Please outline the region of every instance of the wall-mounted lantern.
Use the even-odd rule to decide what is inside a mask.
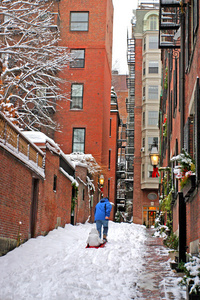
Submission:
[[[151,164],[153,167],[152,177],[158,177],[159,175],[158,169],[157,166],[159,162],[160,154],[159,156],[157,145],[155,145],[153,144],[149,155],[150,157]]]
[[[100,197],[103,197],[103,192],[104,178],[103,174],[101,174],[99,178],[99,183],[100,193]]]
[[[102,173],[99,178],[99,182],[102,187],[104,184],[104,177]]]

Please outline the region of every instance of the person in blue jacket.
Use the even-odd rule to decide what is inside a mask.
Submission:
[[[99,237],[101,238],[101,234],[102,228],[103,226],[103,242],[105,242],[107,241],[108,227],[108,223],[112,206],[110,202],[109,201],[108,197],[104,197],[106,198],[102,198],[95,208],[95,217],[96,227],[99,233]]]

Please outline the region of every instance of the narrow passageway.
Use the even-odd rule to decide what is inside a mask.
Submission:
[[[167,250],[163,245],[163,242],[161,238],[153,236],[154,229],[146,229],[146,236],[147,238],[144,243],[144,247],[145,251],[143,252],[144,258],[143,269],[139,276],[137,281],[136,286],[138,292],[138,296],[132,299],[165,300],[186,300],[186,294],[184,289],[177,288],[178,280],[181,275],[171,270],[169,262],[169,258]]]
[[[124,223],[119,223],[109,222],[108,242],[104,248],[95,249],[93,248],[86,248],[86,242],[89,234],[96,224],[77,224],[75,227],[67,223],[64,229],[60,227],[54,230],[44,237],[41,236],[34,239],[31,239],[6,255],[0,258],[0,300],[95,300],[176,300],[185,300],[185,290],[177,284],[178,276],[170,268],[168,258],[168,251],[162,244],[162,240],[152,236],[153,231],[141,225]]]

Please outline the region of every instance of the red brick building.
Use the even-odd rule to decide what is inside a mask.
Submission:
[[[125,180],[126,176],[125,174],[126,166],[126,144],[127,146],[126,137],[126,132],[128,120],[127,103],[128,96],[127,79],[127,75],[118,74],[118,71],[112,71],[112,85],[117,96],[117,100],[119,113],[120,121],[118,136],[118,157],[117,164],[118,162],[117,173],[117,198],[116,196],[117,204],[117,208],[118,212],[121,211],[120,216],[121,220],[126,220],[126,214],[123,212],[128,211],[128,207],[126,204],[126,184]],[[132,210],[130,214],[132,217]]]
[[[88,165],[86,161],[81,164],[79,159],[75,163],[70,157],[65,155],[54,141],[50,139],[41,132],[20,132],[1,112],[0,117],[0,156],[1,160],[0,169],[1,174],[0,179],[0,224],[0,254],[3,254],[14,247],[19,243],[26,241],[27,239],[46,234],[59,226],[63,227],[68,223],[86,222],[87,220],[94,221],[94,207],[93,203],[97,203],[98,199],[98,193],[93,170]],[[93,167],[98,167],[95,163]],[[91,156],[90,161],[93,160]]]
[[[110,126],[112,126],[110,111],[111,77],[112,43],[113,9],[112,0],[99,1],[89,0],[84,1],[78,0],[62,1],[59,3],[61,40],[60,44],[68,47],[74,59],[69,68],[62,73],[62,77],[67,81],[63,88],[67,98],[57,106],[57,112],[55,117],[60,126],[61,131],[55,133],[55,140],[62,148],[65,153],[80,152],[92,154],[102,169],[102,173],[105,179],[104,184],[104,196],[110,196],[110,201],[115,202],[115,169],[110,168],[110,162],[115,162],[115,154],[110,147]]]
[[[162,51],[163,85],[163,90],[160,104],[161,114],[160,123],[161,133],[161,163],[163,167],[168,167],[171,171],[171,180],[168,185],[168,194],[171,198],[173,217],[173,230],[179,237],[179,260],[185,260],[185,254],[186,250],[193,254],[199,254],[200,226],[200,195],[199,190],[200,168],[200,131],[199,127],[200,113],[199,97],[200,55],[200,42],[199,23],[200,11],[199,2],[195,0],[173,3],[169,0],[167,4],[161,0],[160,3],[160,24],[159,28],[160,38],[165,32],[165,37],[160,39],[160,47]],[[179,154],[183,153],[183,149],[193,159],[193,163],[187,163],[181,171],[177,175],[177,169],[183,166]],[[169,15],[169,11],[173,16],[170,22],[165,22],[163,17]],[[161,191],[164,191],[164,184],[161,184]],[[186,170],[190,171],[191,176],[186,174]],[[173,30],[169,27],[173,22]],[[175,14],[179,18],[174,18]]]
[[[128,97],[127,79],[127,75],[120,74],[119,75],[117,71],[113,71],[112,74],[112,85],[117,95],[118,108],[119,110],[120,118],[124,124],[127,122],[127,117],[128,115],[126,107],[126,100]]]

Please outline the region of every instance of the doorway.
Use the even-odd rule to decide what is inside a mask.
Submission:
[[[39,180],[39,179],[33,178],[32,181],[32,196],[30,212],[30,232],[31,238],[34,238],[35,236],[36,225],[37,217],[38,198]]]
[[[147,206],[143,207],[143,225],[144,225],[148,227],[154,226],[155,224],[156,214],[159,210],[159,207],[145,207]]]

